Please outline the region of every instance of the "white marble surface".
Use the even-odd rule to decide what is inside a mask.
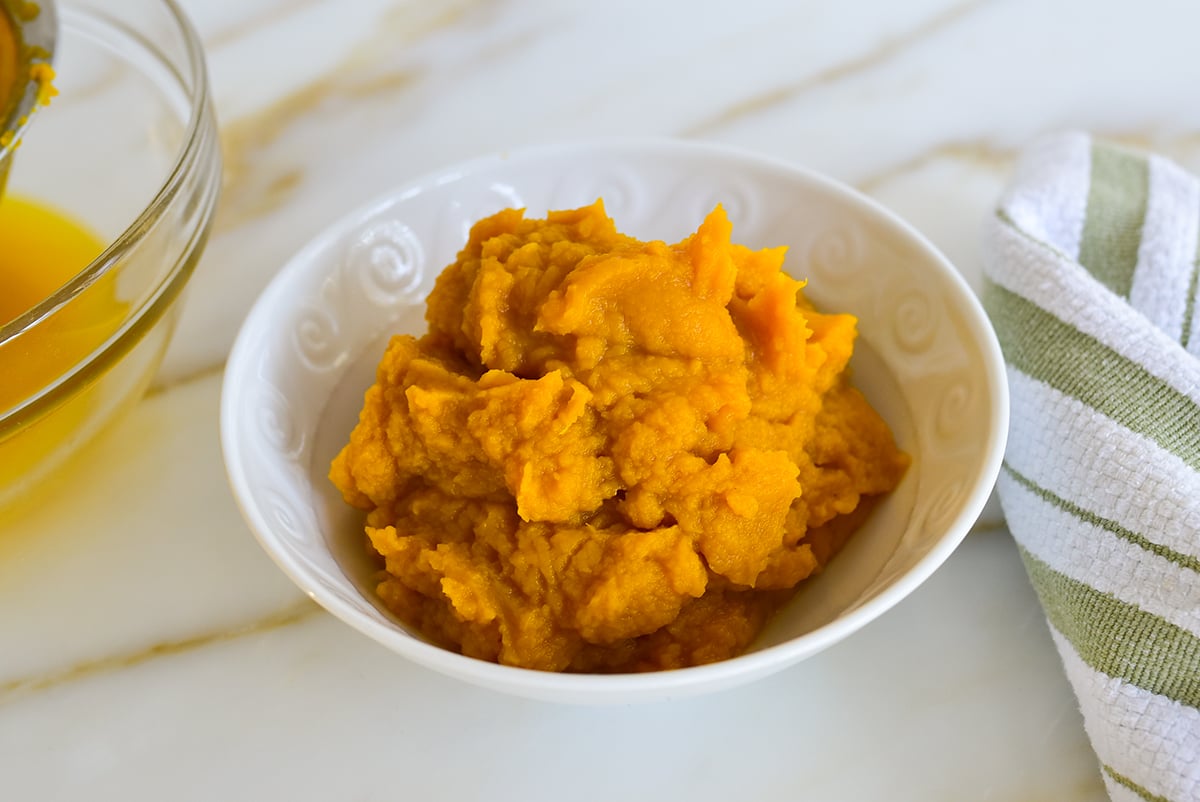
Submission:
[[[0,800],[328,799],[874,799],[1096,802],[1106,796],[1031,590],[995,510],[941,570],[909,600],[843,644],[769,680],[704,698],[628,708],[573,708],[508,698],[443,679],[386,652],[311,605],[262,554],[236,513],[226,488],[215,435],[220,369],[241,317],[282,261],[326,222],[392,185],[461,158],[535,142],[615,135],[670,135],[727,142],[824,170],[879,198],[930,236],[973,282],[979,276],[979,228],[1020,146],[1038,133],[1071,125],[1158,150],[1200,169],[1200,106],[1193,102],[1200,67],[1193,54],[1200,7],[1178,2],[808,0],[799,2],[479,0],[183,0],[207,44],[226,156],[226,189],[211,243],[192,285],[181,326],[151,396],[82,455],[69,476],[81,489],[70,508],[31,512],[0,527]]]

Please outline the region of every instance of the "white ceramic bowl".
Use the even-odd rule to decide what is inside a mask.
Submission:
[[[878,205],[838,183],[798,168],[722,148],[692,143],[638,141],[544,147],[473,161],[412,182],[341,219],[298,253],[266,289],[245,321],[226,368],[221,415],[222,443],[230,482],[244,516],[265,550],[300,587],[334,615],[400,654],[442,673],[510,693],[565,702],[629,702],[716,690],[762,677],[810,656],[854,632],[908,595],[946,559],[970,529],[988,498],[999,468],[1008,421],[1007,387],[998,344],[977,299],[953,267],[917,232]],[[329,462],[346,440],[387,339],[394,332],[424,332],[424,300],[441,268],[453,260],[473,222],[504,207],[526,207],[531,215],[587,204],[601,196],[620,230],[644,239],[678,240],[692,231],[717,202],[723,203],[734,225],[734,240],[753,247],[790,245],[786,269],[809,281],[807,295],[827,311],[848,311],[859,317],[860,339],[852,365],[855,382],[891,425],[900,445],[915,458],[904,480],[822,574],[806,583],[743,656],[706,666],[657,673],[610,675],[556,674],[490,664],[434,646],[391,616],[375,600],[357,512],[345,506],[326,478]]]

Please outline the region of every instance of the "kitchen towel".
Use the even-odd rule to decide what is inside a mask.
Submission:
[[[1082,710],[1085,726],[1113,802],[1200,800],[1200,313],[1196,306],[1200,225],[1200,181],[1165,158],[1128,151],[1075,132],[1042,139],[1027,150],[986,229],[984,301],[1005,355],[1012,402],[1011,430],[998,488],[1002,506]]]

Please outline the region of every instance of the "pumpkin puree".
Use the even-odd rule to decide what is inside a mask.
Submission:
[[[785,248],[754,251],[730,242],[731,226],[720,206],[681,243],[643,242],[619,233],[600,203],[527,221],[520,210],[505,210],[476,224],[457,260],[443,271],[427,301],[427,335],[392,337],[348,444],[332,464],[330,476],[348,503],[366,510],[366,535],[385,565],[377,590],[386,607],[431,638],[470,656],[534,669],[602,672],[665,669],[717,661],[741,653],[789,591],[827,562],[868,508],[863,499],[893,490],[908,464],[885,423],[848,383],[845,371],[857,330],[853,316],[817,313],[782,267]]]

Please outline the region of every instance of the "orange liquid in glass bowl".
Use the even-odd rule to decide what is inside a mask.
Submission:
[[[102,252],[104,245],[98,237],[81,225],[55,210],[16,196],[0,198],[0,326],[9,322],[48,296],[86,266]]]
[[[15,196],[0,197],[0,326],[6,325],[57,290],[104,251],[105,244],[92,232],[58,211]],[[64,307],[36,325],[0,345],[0,412],[10,409],[47,386],[97,348],[119,328],[127,306],[117,298],[115,282],[104,275]],[[30,466],[41,463],[68,440],[88,417],[87,392],[13,433],[0,434],[0,491],[22,483]]]

